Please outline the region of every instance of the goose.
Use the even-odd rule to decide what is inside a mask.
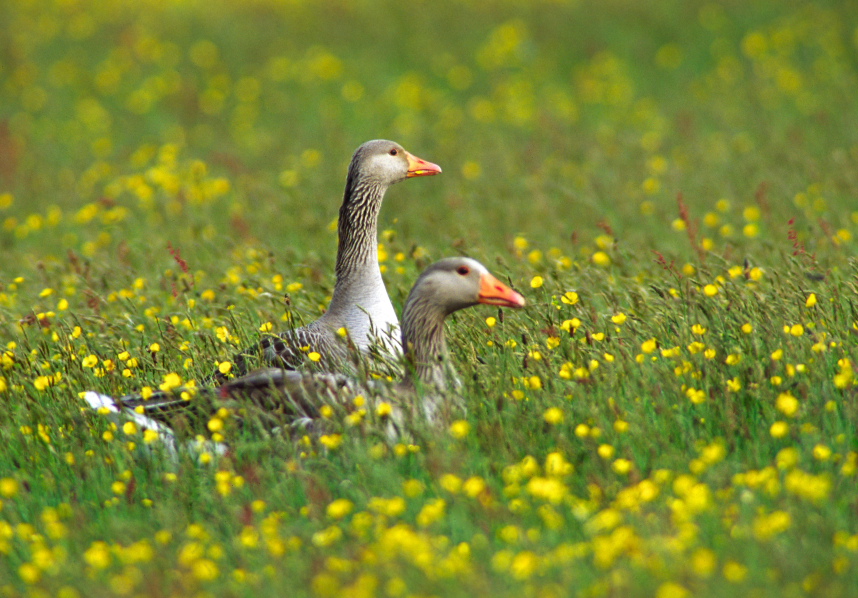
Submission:
[[[443,172],[438,165],[414,156],[397,143],[386,140],[372,140],[363,144],[355,151],[348,169],[343,201],[338,218],[338,245],[335,270],[336,280],[332,298],[326,312],[317,320],[305,326],[263,339],[258,345],[234,357],[233,375],[241,375],[247,371],[248,356],[261,355],[263,362],[280,367],[294,368],[306,362],[306,355],[311,350],[321,356],[314,369],[329,371],[341,365],[348,357],[349,342],[361,351],[367,351],[376,343],[384,357],[397,358],[402,352],[396,337],[398,320],[380,272],[377,248],[377,221],[384,195],[389,186],[409,178],[435,175]],[[348,343],[337,332],[344,328],[348,334]],[[215,374],[216,381],[224,381],[223,376]]]
[[[526,301],[520,294],[498,280],[479,262],[469,257],[446,258],[433,264],[420,275],[409,294],[403,310],[401,333],[404,365],[404,377],[393,386],[374,381],[362,384],[343,374],[268,367],[228,381],[217,387],[201,388],[190,402],[173,395],[147,399],[137,396],[114,401],[109,397],[92,392],[85,393],[84,397],[91,406],[104,412],[123,413],[135,419],[143,426],[161,430],[175,412],[203,408],[208,414],[225,405],[251,405],[273,421],[294,428],[306,428],[319,419],[323,405],[347,409],[355,395],[366,395],[378,405],[382,399],[392,401],[388,424],[400,429],[406,422],[421,420],[433,424],[449,420],[453,410],[463,407],[459,394],[461,384],[449,355],[444,328],[445,317],[459,310],[482,304],[513,308],[522,308]],[[143,420],[151,417],[158,419],[149,427]]]

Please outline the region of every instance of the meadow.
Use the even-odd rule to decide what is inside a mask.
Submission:
[[[777,597],[858,595],[858,294],[858,9],[853,2],[512,1],[218,0],[6,0],[0,11],[0,597],[213,596]],[[398,310],[420,270],[438,258],[462,254],[477,258],[529,300],[520,312],[483,306],[455,314],[446,325],[469,408],[445,430],[417,429],[410,445],[380,439],[359,408],[326,433],[293,440],[244,425],[227,409],[185,434],[228,442],[229,453],[166,455],[156,435],[91,413],[79,396],[85,389],[115,395],[200,380],[264,334],[318,318],[333,290],[337,216],[349,157],[360,142],[385,137],[445,169],[441,175],[391,187],[381,211],[379,253],[388,289]]]

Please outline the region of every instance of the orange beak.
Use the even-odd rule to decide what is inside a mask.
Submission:
[[[525,304],[525,299],[519,294],[502,283],[489,273],[481,275],[479,298],[478,299],[480,303],[515,308],[522,308]]]
[[[405,152],[408,163],[408,170],[405,178],[434,175],[442,172],[441,168],[437,165],[419,158],[406,151]]]

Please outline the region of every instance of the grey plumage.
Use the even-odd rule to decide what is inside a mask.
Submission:
[[[350,163],[338,223],[338,246],[336,264],[336,282],[331,302],[325,314],[307,326],[265,339],[259,344],[235,356],[233,373],[242,375],[256,356],[261,356],[264,363],[279,367],[296,368],[306,363],[306,352],[300,349],[307,346],[322,356],[315,369],[332,370],[342,366],[349,356],[349,343],[363,352],[376,344],[387,357],[395,357],[402,353],[396,334],[398,321],[380,273],[377,249],[377,222],[384,195],[389,186],[408,178],[438,174],[441,168],[414,156],[393,141],[375,140],[364,143],[356,150]],[[336,333],[341,327],[348,331],[348,343]],[[218,382],[225,379],[216,375]]]
[[[324,404],[347,409],[355,395],[364,394],[372,401],[387,399],[395,406],[389,421],[398,426],[414,418],[436,421],[448,419],[450,411],[456,408],[460,384],[448,352],[444,330],[444,319],[455,311],[482,303],[512,307],[523,307],[525,299],[495,279],[478,261],[467,258],[449,258],[433,264],[421,274],[410,292],[403,311],[402,344],[405,350],[405,375],[399,383],[393,386],[372,382],[360,382],[342,374],[287,370],[283,368],[266,368],[229,381],[218,387],[199,389],[191,402],[179,399],[127,397],[119,401],[121,408],[133,410],[142,407],[146,415],[161,419],[175,411],[193,409],[208,413],[223,405],[236,404],[244,407],[253,406],[266,418],[286,425],[317,419]]]

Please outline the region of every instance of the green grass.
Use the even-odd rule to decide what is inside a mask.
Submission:
[[[858,11],[849,2],[661,3],[272,2],[12,2],[0,3],[0,324],[4,353],[0,367],[0,596],[658,596],[851,596],[858,585],[858,404],[855,387],[858,202]],[[388,445],[366,424],[333,423],[331,434],[293,442],[225,417],[185,434],[225,435],[230,453],[171,459],[140,433],[85,411],[78,393],[91,389],[116,396],[161,384],[169,373],[200,380],[271,323],[274,330],[318,318],[332,290],[336,217],[350,154],[365,139],[388,137],[445,169],[443,175],[392,187],[381,213],[385,278],[397,308],[421,269],[435,259],[460,253],[474,256],[528,297],[526,310],[501,312],[483,307],[456,314],[447,323],[469,410],[448,430],[417,429],[412,444]]]

